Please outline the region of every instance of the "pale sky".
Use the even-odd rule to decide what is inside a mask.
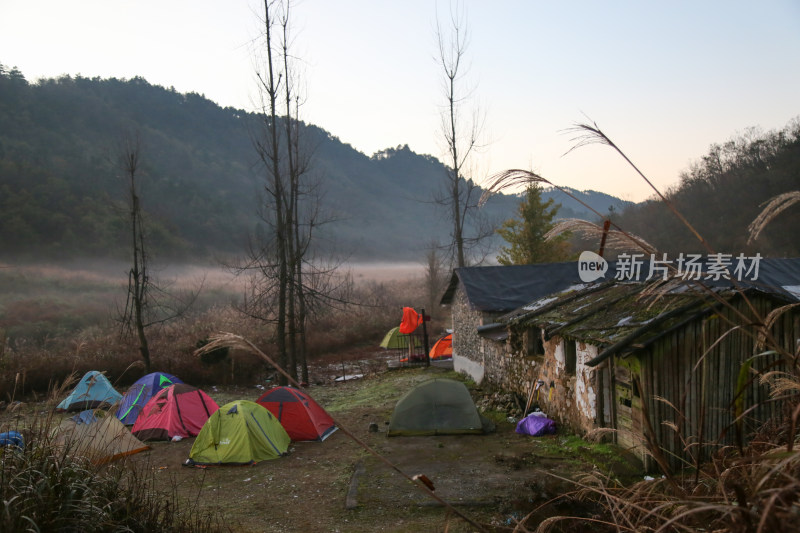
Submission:
[[[532,169],[558,185],[606,192],[636,202],[651,195],[645,183],[608,147],[590,146],[564,155],[574,143],[565,131],[577,122],[594,120],[649,178],[663,189],[678,183],[680,172],[706,154],[711,144],[723,142],[751,127],[779,130],[800,114],[800,2],[796,0],[727,0],[652,2],[620,1],[463,1],[470,39],[467,54],[469,68],[462,87],[472,87],[471,100],[485,115],[485,147],[473,166],[476,181],[508,168]],[[221,105],[252,110],[255,94],[253,40],[258,36],[261,2],[250,0],[0,0],[0,64],[18,68],[30,82],[63,74],[123,78],[141,76],[153,84],[202,94]],[[295,54],[302,58],[307,99],[300,116],[367,154],[406,143],[416,152],[443,158],[439,118],[445,100],[435,38],[437,3],[433,0],[299,0],[293,13]],[[450,3],[439,0],[438,9],[443,21]]]

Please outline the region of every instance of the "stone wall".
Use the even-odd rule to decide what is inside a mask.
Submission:
[[[484,378],[484,361],[480,338],[477,331],[478,326],[483,325],[483,319],[479,311],[471,309],[463,287],[459,282],[451,305],[453,337],[453,361],[455,370],[469,375],[475,382],[480,383]]]
[[[598,350],[597,346],[584,343],[578,342],[576,346],[577,359],[576,370],[576,388],[575,395],[580,425],[587,431],[599,426],[598,421],[596,379],[595,373],[599,371],[591,367],[587,367],[585,363],[595,358],[598,354]]]
[[[486,378],[489,383],[506,391],[515,393],[527,401],[532,389],[532,405],[538,405],[541,410],[560,425],[580,433],[584,433],[596,427],[596,398],[594,369],[586,366],[585,362],[597,355],[596,347],[580,343],[576,347],[576,363],[574,372],[568,371],[565,352],[566,341],[557,336],[544,341],[544,355],[530,355],[521,339],[522,332],[512,331],[507,341],[500,342],[484,339],[485,351],[484,361]]]
[[[484,346],[486,379],[491,384],[505,391],[514,393],[527,400],[530,389],[530,383],[535,382],[540,372],[540,368],[543,358],[524,356],[519,352],[515,351],[510,336],[508,340],[500,341],[495,341],[488,339],[483,339]]]
[[[507,392],[517,394],[525,403],[530,396],[531,402],[560,424],[578,432],[585,432],[595,427],[596,411],[595,370],[583,364],[597,355],[596,347],[579,343],[576,347],[576,362],[574,370],[568,370],[565,353],[565,342],[557,336],[543,342],[544,354],[529,354],[531,342],[525,342],[525,335],[541,335],[541,330],[511,331],[507,340],[498,341],[478,336],[478,327],[493,322],[497,316],[472,309],[460,283],[455,292],[451,306],[453,337],[453,361],[455,370],[466,374],[479,384],[485,379],[489,384]]]

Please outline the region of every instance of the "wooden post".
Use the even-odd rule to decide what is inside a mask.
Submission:
[[[603,257],[606,241],[611,222],[610,219],[605,219],[603,226],[603,230],[598,256]]]
[[[530,383],[530,388],[526,405],[525,410],[522,415],[523,418],[526,417],[531,406],[534,391],[536,390],[536,380],[532,380]]]
[[[425,315],[425,309],[421,308],[422,323],[423,329],[423,346],[425,351],[424,353],[425,357],[426,367],[430,366],[429,340],[427,330]]]

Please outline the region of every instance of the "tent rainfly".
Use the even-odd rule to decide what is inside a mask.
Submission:
[[[191,449],[189,458],[185,464],[189,466],[198,465],[251,464],[264,460],[274,459],[287,454],[291,439],[276,417],[265,408],[252,401],[238,400],[224,405],[207,420],[197,437]]]
[[[452,358],[452,334],[449,334],[437,340],[434,344],[429,353],[429,357],[431,360]]]
[[[145,375],[134,383],[123,396],[119,407],[116,413],[117,417],[126,425],[131,425],[135,423],[140,413],[143,406],[156,394],[161,390],[177,383],[183,383],[183,381],[173,375],[161,372],[156,372]]]
[[[104,407],[110,407],[121,400],[122,395],[116,391],[107,378],[101,373],[97,371],[90,371],[85,374],[67,397],[57,405],[57,411],[79,411]]]
[[[387,436],[481,434],[493,430],[492,422],[480,416],[466,386],[458,381],[442,378],[435,378],[419,384],[403,396],[396,405],[390,421]]]
[[[185,438],[198,435],[204,424],[215,411],[219,409],[218,404],[203,391],[187,384],[179,383],[158,391],[147,403],[143,408],[132,429],[133,435],[142,440],[168,440],[176,437]]]
[[[120,422],[118,418],[104,411],[85,410],[63,421],[54,433],[54,448],[72,457],[84,457],[96,464],[103,464],[125,456],[147,450],[149,447],[133,436],[127,428]]]
[[[255,402],[266,408],[278,419],[293,441],[323,441],[338,429],[331,416],[318,404],[310,397],[302,391],[292,387],[278,386],[267,391]]]
[[[380,347],[387,349],[408,349],[410,344],[413,343],[414,347],[422,347],[422,342],[419,336],[410,336],[399,332],[399,326],[391,329],[387,332],[380,344]]]

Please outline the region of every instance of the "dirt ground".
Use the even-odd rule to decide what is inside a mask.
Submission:
[[[248,467],[216,467],[199,469],[180,466],[188,456],[192,441],[152,443],[152,450],[135,458],[165,478],[165,483],[175,484],[183,496],[198,499],[204,505],[222,510],[236,532],[297,532],[316,531],[339,532],[398,532],[471,531],[476,530],[426,494],[418,485],[406,479],[340,430],[321,443],[293,443],[288,456]],[[563,435],[535,438],[515,434],[514,425],[496,412],[497,431],[487,435],[411,437],[387,438],[385,433],[394,405],[404,392],[415,384],[437,375],[456,376],[451,370],[433,367],[387,371],[344,383],[311,386],[307,390],[346,429],[409,476],[423,474],[433,482],[437,495],[480,524],[511,527],[528,511],[575,487],[548,474],[575,478],[593,467],[590,448],[576,454],[562,448]],[[237,398],[255,399],[261,392],[256,388],[208,391],[221,404]],[[370,432],[370,423],[378,424],[378,432]],[[609,457],[597,458],[607,465]],[[545,513],[558,512],[551,506]]]
[[[340,430],[321,443],[293,443],[288,456],[250,466],[195,468],[183,466],[194,439],[177,442],[150,442],[151,450],[128,458],[132,463],[153,471],[161,486],[204,507],[221,511],[233,532],[437,532],[466,532],[478,530],[427,495],[416,482],[410,482]],[[564,435],[533,438],[516,434],[502,412],[485,413],[497,423],[496,432],[485,435],[406,437],[385,437],[394,404],[413,385],[436,376],[458,377],[452,370],[437,367],[390,370],[385,369],[345,383],[336,383],[326,377],[321,385],[312,385],[306,390],[348,431],[411,477],[422,473],[433,482],[436,494],[489,531],[510,531],[518,519],[554,498],[574,490],[574,486],[550,474],[575,479],[595,467],[614,470],[636,477],[640,473],[618,455],[586,445],[574,447],[575,439]],[[255,399],[262,393],[258,387],[215,388],[205,389],[220,405],[236,399]],[[571,509],[569,503],[546,505],[537,519]],[[370,424],[376,424],[379,431],[370,431]]]

